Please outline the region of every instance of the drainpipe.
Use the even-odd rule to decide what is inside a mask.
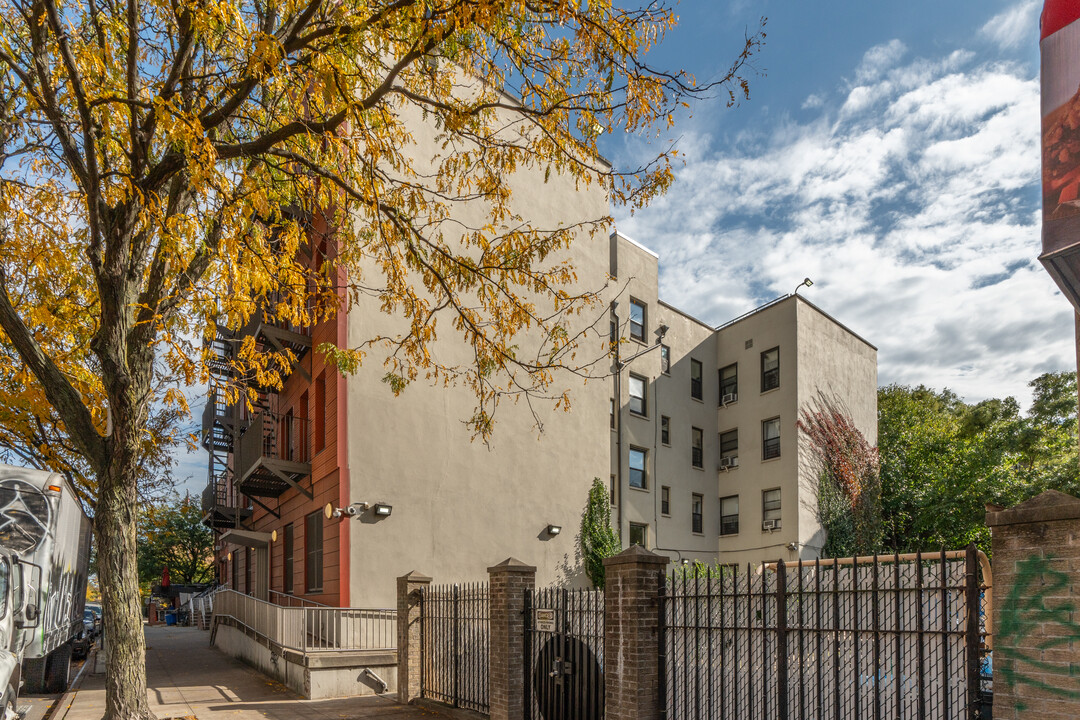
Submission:
[[[618,536],[621,546],[624,535],[623,530],[623,498],[624,494],[622,483],[622,451],[623,413],[621,401],[621,375],[622,365],[620,359],[620,345],[616,340],[615,347],[615,388],[616,450],[616,509],[618,528]],[[616,329],[616,336],[619,337],[619,319],[616,313],[617,301],[611,301],[611,313]]]

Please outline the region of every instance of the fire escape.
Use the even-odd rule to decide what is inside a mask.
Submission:
[[[209,453],[208,484],[203,494],[204,524],[219,532],[231,529],[248,530],[254,503],[278,518],[280,514],[267,503],[267,499],[277,498],[291,487],[311,500],[310,482],[301,482],[312,472],[308,418],[290,412],[277,413],[277,389],[259,385],[252,376],[240,377],[234,360],[236,350],[244,338],[253,337],[260,351],[291,355],[291,360],[276,368],[283,383],[294,371],[310,380],[309,372],[300,364],[312,346],[310,328],[296,326],[260,308],[244,327],[235,332],[219,326],[213,344],[210,364],[211,382],[203,417],[202,445]],[[228,386],[255,391],[255,398],[250,409],[243,394],[233,403],[226,403],[224,390]],[[279,298],[269,295],[262,308],[274,308]]]

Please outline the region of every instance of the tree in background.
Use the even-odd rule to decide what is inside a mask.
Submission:
[[[607,232],[611,217],[584,219],[577,226],[541,227],[515,214],[511,179],[518,171],[603,190],[618,206],[642,207],[672,183],[672,148],[621,172],[600,161],[596,140],[603,132],[666,133],[676,112],[696,96],[722,92],[731,104],[750,91],[743,74],[764,33],[751,34],[712,83],[651,67],[646,56],[678,18],[660,2],[629,8],[606,0],[583,3],[470,0],[223,0],[219,2],[11,0],[0,9],[0,325],[8,352],[0,359],[0,408],[13,404],[8,394],[32,394],[33,421],[13,425],[29,446],[38,420],[59,429],[42,461],[59,470],[76,455],[91,483],[108,656],[105,691],[107,720],[149,719],[145,688],[145,649],[138,601],[137,514],[139,472],[159,443],[153,416],[162,409],[187,410],[181,386],[205,376],[205,357],[189,338],[209,335],[217,322],[238,329],[260,308],[269,320],[309,325],[363,300],[401,318],[400,334],[356,339],[353,348],[320,348],[346,373],[376,351],[395,393],[416,379],[463,384],[477,395],[471,428],[486,437],[500,396],[543,398],[560,407],[571,399],[556,381],[603,353],[603,331],[581,337],[574,319],[600,288],[571,289],[576,271],[559,256],[578,232]],[[289,351],[261,354],[247,342],[238,349],[238,370],[276,387],[276,367],[294,359]],[[333,260],[353,284],[340,289],[326,259],[302,260],[323,226],[332,234]],[[451,335],[471,350],[465,363],[444,359],[436,343]],[[484,210],[464,225],[455,209],[465,203]],[[416,133],[441,155],[416,153]],[[525,334],[541,343],[536,352],[523,352]],[[581,342],[598,346],[574,359]]]
[[[603,589],[605,584],[605,574],[603,560],[620,552],[621,546],[618,536],[611,527],[609,492],[599,478],[594,478],[589,494],[587,503],[583,513],[579,541],[586,575],[597,589]]]
[[[1080,490],[1078,470],[1075,372],[1045,373],[1030,382],[1033,393],[1032,406],[1024,417],[1015,398],[1010,397],[967,404],[952,391],[894,385],[879,389],[879,445],[882,479],[882,507],[885,524],[884,547],[895,552],[934,551],[942,547],[961,548],[974,541],[983,551],[990,552],[990,533],[985,524],[985,503],[1011,506],[1050,488],[1075,494]]]
[[[823,555],[829,557],[870,554],[879,550],[882,536],[881,489],[877,450],[872,447],[837,400],[821,397],[815,405],[802,408],[797,426],[802,432],[801,441],[805,442],[815,463],[818,474],[818,484],[816,497],[818,518],[826,534]]]
[[[213,533],[202,522],[201,506],[190,496],[173,495],[167,502],[148,504],[141,509],[138,528],[139,540],[138,568],[140,585],[147,591],[151,585],[160,582],[164,566],[169,568],[171,581],[180,584],[195,584],[209,582],[214,576],[213,558],[214,540]]]

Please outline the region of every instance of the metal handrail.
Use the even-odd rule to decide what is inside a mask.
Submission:
[[[274,590],[269,590],[271,604],[287,607],[332,607],[332,606],[303,598],[290,594]]]
[[[285,649],[306,653],[337,651],[396,650],[397,609],[316,607],[284,607],[230,590],[223,590],[216,596],[214,619],[227,617],[260,637]]]

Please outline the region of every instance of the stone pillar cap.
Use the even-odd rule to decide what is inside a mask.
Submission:
[[[422,574],[414,570],[397,579],[418,583],[428,583],[432,582],[432,578]]]
[[[1017,524],[1038,523],[1060,520],[1080,519],[1080,499],[1055,490],[1048,490],[1032,498],[1009,509],[997,511],[988,511],[986,515],[987,525],[991,527]]]
[[[631,547],[614,556],[603,559],[603,567],[608,567],[626,564],[640,564],[662,566],[666,566],[670,561],[668,557],[654,553],[639,545],[632,545]]]
[[[513,557],[510,557],[500,563],[487,569],[488,573],[535,573],[537,568],[534,566],[528,565]]]

